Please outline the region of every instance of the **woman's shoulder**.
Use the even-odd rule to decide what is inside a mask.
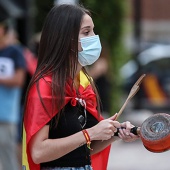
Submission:
[[[39,92],[41,95],[42,96],[51,95],[52,87],[52,77],[50,76],[45,76],[41,78],[31,86],[30,91],[30,93],[28,93],[32,95],[29,95],[29,96],[33,97],[38,95]]]

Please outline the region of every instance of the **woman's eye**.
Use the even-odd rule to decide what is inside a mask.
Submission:
[[[89,33],[89,31],[84,32],[85,35],[88,35]]]

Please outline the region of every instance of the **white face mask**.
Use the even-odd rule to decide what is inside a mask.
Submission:
[[[90,65],[94,63],[99,57],[101,52],[102,47],[101,46],[100,40],[98,35],[96,35],[92,36],[83,38],[80,38],[80,40],[83,51],[79,52],[78,53],[78,60],[81,65],[84,66]]]

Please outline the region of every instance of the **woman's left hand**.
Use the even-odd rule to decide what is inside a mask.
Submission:
[[[138,135],[134,135],[134,134],[130,132],[131,128],[132,128],[135,126],[133,125],[128,121],[125,122],[121,123],[121,127],[123,127],[119,129],[119,134],[118,132],[119,139],[120,137],[123,141],[127,142],[131,142],[136,140],[140,138],[139,137]]]

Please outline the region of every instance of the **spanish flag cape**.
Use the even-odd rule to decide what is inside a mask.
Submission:
[[[29,92],[26,105],[26,109],[24,114],[23,131],[23,135],[22,156],[22,161],[23,169],[30,170],[40,170],[40,165],[34,163],[31,157],[29,147],[29,143],[33,136],[45,125],[50,121],[52,117],[47,113],[51,113],[53,112],[52,107],[52,98],[51,87],[50,85],[52,80],[51,77],[46,77],[39,80],[39,86],[40,92],[45,108],[43,106],[39,98],[39,97],[36,85],[34,84],[31,88]],[[102,117],[98,118],[98,113],[96,109],[97,104],[96,103],[96,96],[90,84],[90,83],[84,73],[81,70],[80,75],[80,81],[79,92],[81,97],[86,103],[86,107],[87,111],[93,115],[99,121],[103,119]],[[92,160],[92,165],[94,170],[106,170],[107,168],[107,164],[110,150],[110,146],[109,146],[102,151],[96,154],[91,156]],[[76,105],[76,91],[72,90],[66,86],[66,90],[65,105],[69,102],[74,106]],[[58,110],[54,110],[54,117],[58,112]]]

